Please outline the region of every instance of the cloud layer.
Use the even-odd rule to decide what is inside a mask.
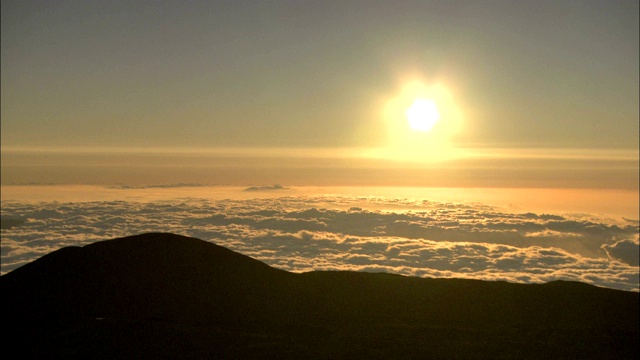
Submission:
[[[638,223],[631,220],[624,224],[584,215],[570,217],[550,214],[509,213],[481,204],[461,204],[374,197],[320,196],[291,196],[277,198],[241,200],[212,200],[193,198],[146,202],[120,201],[26,203],[2,202],[2,223],[18,226],[3,227],[1,251],[3,274],[61,247],[86,244],[101,240],[147,232],[171,232],[211,241],[288,271],[337,270],[382,271],[414,276],[456,277],[531,283],[561,279],[582,281],[600,286],[639,291],[638,249]]]

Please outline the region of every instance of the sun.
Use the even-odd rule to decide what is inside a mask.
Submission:
[[[424,99],[420,98],[415,100],[405,113],[411,129],[418,131],[426,132],[431,130],[435,124],[439,121],[440,117],[437,107],[434,101],[430,99]]]
[[[462,112],[455,102],[450,88],[441,83],[428,84],[418,80],[406,82],[397,93],[384,102],[382,118],[387,125],[387,145],[371,152],[374,156],[398,161],[411,162],[439,162],[448,160],[459,156],[461,150],[456,147],[453,141],[455,136],[464,129]]]

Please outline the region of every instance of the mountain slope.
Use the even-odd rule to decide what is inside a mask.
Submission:
[[[638,354],[639,294],[566,282],[532,285],[453,279],[422,279],[396,275],[347,272],[317,272],[294,274],[272,268],[258,261],[205,241],[171,234],[157,233],[104,241],[85,246],[61,249],[1,277],[3,325],[12,332],[5,340],[4,352],[15,357],[36,358],[346,358],[636,358]]]

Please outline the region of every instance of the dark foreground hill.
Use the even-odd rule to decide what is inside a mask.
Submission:
[[[2,354],[11,358],[110,359],[206,358],[377,359],[636,359],[639,354],[639,294],[568,282],[529,285],[467,280],[410,278],[396,275],[347,272],[317,272],[294,274],[272,268],[263,263],[202,240],[170,234],[145,234],[59,250],[1,277],[3,338]]]

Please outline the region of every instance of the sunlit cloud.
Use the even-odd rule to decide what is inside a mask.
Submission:
[[[604,244],[602,247],[606,252],[610,259],[619,261],[635,266],[640,266],[640,248],[638,239],[637,235],[635,239],[630,239],[620,240],[612,244]]]
[[[335,270],[382,271],[412,276],[455,277],[532,283],[561,279],[582,281],[601,286],[638,291],[638,225],[632,221],[622,224],[595,217],[526,213],[511,213],[481,204],[466,204],[373,197],[324,196],[291,196],[274,198],[222,199],[183,198],[170,201],[96,201],[65,203],[35,203],[7,202],[2,204],[2,219],[16,219],[24,222],[13,227],[2,229],[2,274],[64,246],[80,246],[101,240],[147,232],[170,232],[199,238],[216,243],[288,271]],[[377,210],[381,207],[391,208],[402,203],[406,210]]]

